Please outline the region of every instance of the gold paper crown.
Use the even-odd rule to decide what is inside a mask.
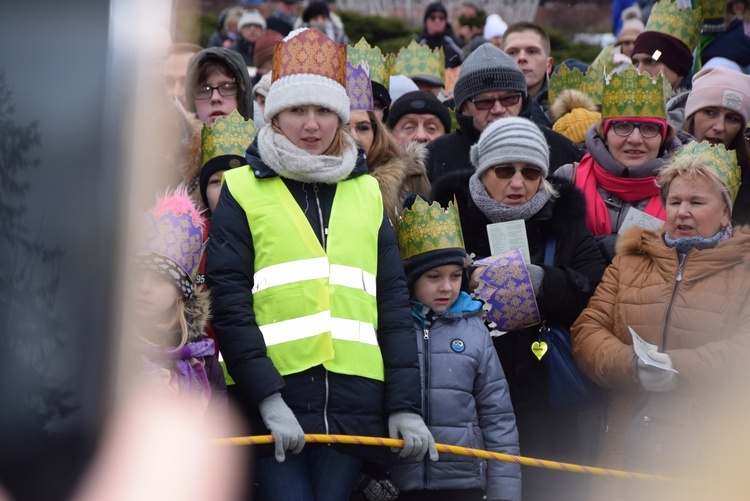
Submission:
[[[597,58],[589,67],[585,74],[582,74],[579,68],[575,67],[572,69],[565,64],[561,65],[560,69],[549,78],[549,102],[552,103],[563,90],[569,89],[578,90],[585,93],[591,97],[595,104],[602,105],[602,97],[606,73],[605,62],[601,59]]]
[[[337,44],[322,32],[315,29],[305,28],[292,32],[282,42],[275,42],[272,76],[272,82],[291,75],[302,74],[311,74],[326,77],[335,81],[345,88],[346,84],[346,46]]]
[[[389,54],[388,57],[391,75],[403,75],[408,77],[419,76],[425,76],[438,79],[443,83],[445,79],[445,65],[444,52],[442,47],[432,50],[426,45],[419,45],[416,41],[412,40],[408,46],[399,50],[398,54]]]
[[[402,260],[431,251],[454,248],[465,249],[458,210],[455,200],[449,203],[447,208],[443,208],[436,202],[429,204],[421,196],[417,196],[411,208],[405,209],[397,221],[396,228],[399,248]]]
[[[697,10],[699,7],[703,19],[713,19],[724,18],[724,11],[726,3],[725,0],[697,0],[695,3]]]
[[[205,165],[208,161],[219,156],[228,155],[234,155],[244,157],[246,149],[253,141],[258,130],[257,126],[252,119],[245,120],[236,109],[225,118],[221,117],[217,118],[212,126],[203,125],[201,137],[201,168]]]
[[[621,74],[613,73],[604,85],[602,100],[602,119],[625,117],[637,117],[666,118],[665,105],[665,80],[661,72],[654,80],[647,72],[641,75],[631,64]]]
[[[370,79],[375,82],[379,83],[389,89],[389,83],[390,69],[388,66],[386,58],[378,47],[371,47],[363,36],[358,43],[347,48],[347,60],[354,68],[361,64],[364,68],[364,63],[366,63],[369,70]]]
[[[722,143],[715,146],[706,141],[698,142],[693,141],[681,148],[673,157],[674,160],[685,157],[689,157],[699,160],[701,164],[711,169],[719,178],[727,189],[733,203],[736,199],[741,182],[741,170],[738,164],[736,154],[734,150],[727,150]]]
[[[677,5],[674,0],[660,0],[652,9],[645,27],[645,31],[650,31],[659,32],[673,37],[683,42],[691,52],[697,47],[700,36],[702,25],[701,8],[694,9],[688,8],[684,9],[680,9]]]

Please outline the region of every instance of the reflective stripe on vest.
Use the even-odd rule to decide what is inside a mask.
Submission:
[[[328,227],[326,252],[322,247],[309,222],[281,178],[256,179],[249,167],[245,166],[225,172],[225,182],[232,195],[245,212],[252,236],[255,257],[254,266],[253,307],[256,319],[266,343],[268,356],[282,375],[297,373],[320,364],[334,372],[361,376],[379,380],[385,379],[382,357],[377,341],[377,319],[376,282],[378,235],[383,216],[382,200],[377,182],[369,176],[360,176],[337,184]],[[316,210],[314,194],[310,193],[310,210]]]

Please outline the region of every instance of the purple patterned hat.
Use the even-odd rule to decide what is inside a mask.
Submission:
[[[152,271],[165,275],[174,282],[187,300],[193,293],[193,278],[197,272],[201,260],[205,219],[198,211],[184,188],[178,188],[172,195],[168,194],[158,200],[156,205],[146,214],[145,242],[139,254],[141,264]]]
[[[350,100],[350,111],[374,111],[372,88],[367,66],[358,65],[356,68],[348,62],[346,64],[346,88],[347,94]]]

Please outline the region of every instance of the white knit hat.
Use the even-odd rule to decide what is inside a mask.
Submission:
[[[549,168],[549,150],[545,137],[537,125],[529,119],[518,117],[505,117],[492,122],[481,134],[479,140],[470,150],[470,158],[472,163],[477,169],[476,176],[481,179],[485,171],[494,166],[505,163],[514,162],[524,162],[539,168],[546,179]]]
[[[259,11],[255,9],[250,9],[244,11],[238,22],[238,29],[240,29],[246,25],[255,25],[260,26],[264,31],[266,28],[266,22],[265,18],[261,15]]]
[[[507,23],[497,14],[490,14],[487,18],[485,23],[483,35],[486,40],[489,41],[495,37],[504,35],[508,27]]]
[[[336,113],[345,124],[349,121],[350,102],[346,90],[346,46],[335,43],[323,33],[315,29],[303,28],[291,32],[282,42],[277,42],[274,52],[272,83],[266,99],[264,118],[268,124],[281,111],[295,106],[316,105],[325,107]]]

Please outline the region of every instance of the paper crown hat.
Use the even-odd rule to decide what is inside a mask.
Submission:
[[[727,3],[725,0],[696,0],[695,3],[696,9],[700,9],[701,17],[704,19],[713,19],[724,18],[724,10]]]
[[[660,0],[652,8],[644,31],[654,31],[669,35],[683,42],[688,49],[692,52],[697,46],[699,41],[702,25],[702,18],[700,8],[694,9],[690,8],[680,9],[674,0]]]
[[[370,46],[363,36],[354,46],[347,47],[347,61],[354,67],[361,65],[364,67],[365,63],[369,69],[369,76],[371,80],[380,84],[387,88],[389,87],[390,75],[390,70],[387,61],[380,48]]]
[[[201,167],[214,158],[225,155],[232,155],[244,157],[246,149],[253,141],[258,130],[255,122],[251,119],[245,120],[238,111],[235,110],[225,118],[221,117],[217,118],[212,126],[204,124],[201,135]]]
[[[603,119],[623,117],[637,117],[666,118],[665,103],[665,94],[668,84],[661,73],[654,79],[648,73],[640,74],[631,64],[621,74],[613,73],[605,83],[603,89],[601,114]]]
[[[738,164],[736,154],[734,150],[727,150],[723,144],[712,145],[706,141],[697,142],[693,141],[683,147],[674,155],[673,160],[682,159],[687,157],[699,160],[701,164],[713,171],[719,178],[728,191],[732,204],[736,199],[741,182],[741,170]]]
[[[397,54],[388,54],[391,75],[402,75],[412,78],[420,78],[431,82],[437,85],[443,85],[445,78],[445,65],[444,52],[442,47],[432,50],[426,45],[419,45],[416,41],[412,40],[407,47],[401,48]]]
[[[339,115],[345,124],[349,120],[349,100],[346,94],[346,46],[335,43],[322,32],[315,29],[303,28],[292,32],[275,46],[272,73],[272,81],[266,101],[265,116],[267,123],[282,110],[295,106],[316,104],[327,107]]]
[[[196,208],[185,188],[178,188],[175,192],[159,198],[155,206],[148,211],[145,220],[144,241],[139,253],[142,262],[151,269],[172,279],[187,300],[193,295],[193,280],[197,272],[201,257],[205,224],[205,219]]]
[[[418,255],[433,251],[458,248],[465,249],[458,209],[455,201],[449,202],[447,208],[442,208],[438,202],[429,203],[420,196],[416,196],[411,208],[405,208],[396,222],[396,227],[399,249],[402,260],[406,260]]]
[[[557,72],[550,76],[548,85],[549,89],[549,102],[552,103],[563,90],[569,89],[578,90],[585,93],[591,97],[595,104],[601,105],[606,71],[602,61],[596,64],[591,64],[584,75],[579,69],[575,67],[571,69],[566,65],[562,64]]]
[[[364,111],[374,111],[373,94],[370,78],[367,71],[367,67],[358,65],[355,68],[351,63],[347,62],[346,89],[350,102],[350,110],[355,111],[359,110]]]

